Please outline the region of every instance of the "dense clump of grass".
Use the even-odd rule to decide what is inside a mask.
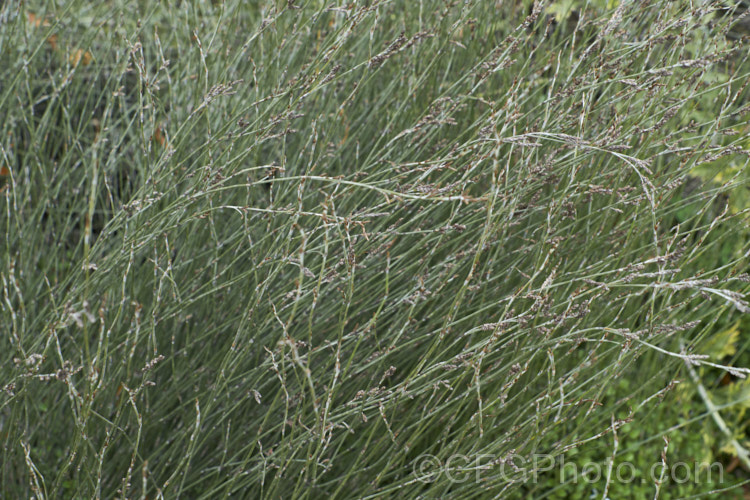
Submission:
[[[726,194],[744,183],[740,174],[722,184],[703,184],[690,176],[691,169],[709,162],[746,161],[748,45],[736,32],[738,13],[718,2],[622,2],[609,9],[587,4],[569,15],[548,16],[547,4],[524,2],[238,2],[6,2],[0,13],[0,164],[3,168],[0,345],[3,392],[0,398],[0,490],[3,496],[65,497],[220,498],[235,495],[281,498],[510,495],[528,480],[528,471],[484,475],[481,482],[419,476],[412,466],[421,454],[490,456],[495,467],[511,456],[560,455],[636,421],[668,394],[684,365],[717,362],[692,353],[718,319],[746,311],[748,243],[737,236],[748,214],[727,209]],[[632,382],[626,397],[601,405],[607,387],[624,376]]]

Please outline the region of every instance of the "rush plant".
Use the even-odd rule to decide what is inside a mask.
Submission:
[[[747,209],[726,204],[731,194],[746,187],[748,100],[748,44],[739,31],[743,14],[728,2],[651,0],[561,4],[523,1],[138,1],[5,1],[0,8],[0,295],[0,495],[9,498],[473,498],[497,498],[529,491],[530,470],[510,468],[511,457],[564,456],[595,440],[615,447],[623,425],[642,422],[652,409],[701,366],[743,378],[748,370],[702,354],[702,341],[748,310]],[[719,179],[694,176],[695,168],[728,161],[736,175]],[[451,476],[416,467],[426,454],[456,467]],[[491,457],[477,482],[473,462],[449,460],[455,455]],[[658,498],[660,484],[642,486]]]

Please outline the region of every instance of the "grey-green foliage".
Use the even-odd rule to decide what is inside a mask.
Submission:
[[[491,456],[498,465],[509,455],[559,454],[617,428],[657,400],[715,319],[742,311],[747,244],[735,237],[746,215],[724,210],[726,192],[739,184],[703,185],[689,178],[690,169],[719,155],[743,155],[739,140],[717,142],[716,136],[746,126],[747,45],[731,34],[734,13],[702,2],[625,2],[610,10],[586,8],[556,24],[540,4],[477,1],[263,2],[123,2],[6,2],[0,15],[0,85],[3,236],[0,427],[2,496],[195,498],[250,497],[486,497],[513,492],[529,474],[485,474],[481,482],[417,477],[412,466],[421,454]],[[606,406],[598,405],[610,383],[625,375],[634,381],[630,395]],[[714,104],[690,122],[709,96]]]

